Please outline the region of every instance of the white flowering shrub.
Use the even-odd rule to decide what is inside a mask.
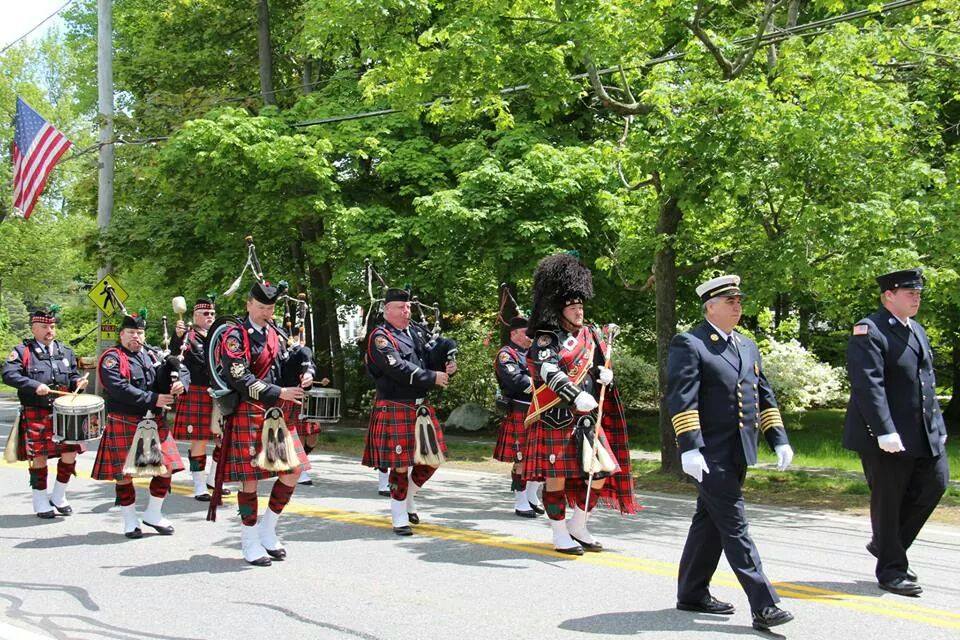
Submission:
[[[846,398],[846,379],[844,370],[839,367],[832,367],[818,360],[814,354],[808,351],[796,340],[778,341],[771,336],[761,346],[764,373],[772,386],[781,410],[790,411],[799,411],[807,409],[842,405]]]

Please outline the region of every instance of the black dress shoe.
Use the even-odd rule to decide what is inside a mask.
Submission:
[[[195,495],[194,498],[196,501],[203,502],[210,502],[211,500],[211,496],[212,495],[204,493],[206,494]]]
[[[230,489],[226,487],[222,487],[221,494],[223,496],[227,496],[232,494],[232,491]],[[208,490],[212,493],[215,491],[215,487],[212,486],[208,484],[207,486]]]
[[[698,602],[677,602],[676,608],[679,610],[722,615],[732,615],[735,611],[735,607],[730,603],[720,601],[709,594]]]
[[[408,520],[411,525],[415,525],[420,524],[420,519],[417,513],[408,513]]]
[[[35,514],[38,518],[45,519],[54,519],[56,516],[55,512],[52,510]]]
[[[142,521],[142,523],[147,526],[153,528],[158,534],[166,536],[173,535],[174,531],[174,526],[167,526],[155,525],[145,521]]]
[[[589,552],[600,552],[603,550],[603,546],[600,542],[596,541],[589,543],[584,541],[580,539],[575,536],[571,535],[571,539],[572,538],[582,547],[584,551]]]
[[[545,512],[544,508],[540,505],[536,505],[531,503],[531,509],[538,515],[543,515]]]
[[[265,556],[255,560],[247,561],[249,565],[264,567],[271,566],[272,562],[270,557]]]
[[[60,515],[64,516],[68,516],[72,515],[73,511],[72,506],[68,505],[61,507],[55,505],[51,500],[50,504]]]
[[[412,528],[408,525],[407,526],[393,527],[393,531],[396,535],[401,536],[412,536],[413,532]]]
[[[125,537],[132,539],[137,539],[142,538],[142,530],[138,527],[133,530],[129,532],[124,533]]]
[[[300,486],[313,486],[313,482],[311,478],[310,480],[307,480],[296,483]]]
[[[378,490],[378,495],[381,496],[386,497],[390,497],[391,495],[390,491],[388,490]]]
[[[907,596],[918,596],[923,591],[921,586],[915,582],[905,577],[901,577],[890,581],[878,583],[880,588],[895,594]]]
[[[537,513],[533,509],[529,510],[523,510],[515,509],[515,515],[524,518],[537,518]]]
[[[875,543],[872,539],[866,546],[868,552],[875,557],[878,557],[878,551]],[[919,579],[916,573],[908,567],[905,572],[905,575],[908,580],[915,582]]]
[[[794,619],[792,614],[774,605],[771,605],[759,611],[754,611],[752,625],[754,629],[765,631],[772,627],[788,623]]]
[[[577,546],[566,548],[555,548],[555,551],[562,554],[570,555],[583,556],[584,550],[581,546],[577,545]]]
[[[281,561],[285,559],[287,555],[285,548],[279,548],[274,550],[266,549],[267,554],[273,559]]]

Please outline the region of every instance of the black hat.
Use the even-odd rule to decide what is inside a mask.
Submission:
[[[516,316],[510,320],[509,325],[510,330],[512,331],[517,329],[526,328],[530,325],[527,318],[523,316]]]
[[[562,253],[543,258],[534,270],[532,291],[533,295],[532,313],[530,317],[528,334],[537,329],[548,326],[552,327],[559,326],[559,315],[566,306],[582,302],[593,297],[592,275],[590,270],[586,267],[571,253]]]
[[[385,303],[401,301],[399,302],[407,302],[411,300],[411,295],[409,291],[405,289],[393,288],[388,288],[386,292]]]
[[[261,282],[255,282],[252,287],[249,293],[250,297],[265,305],[274,305],[282,293],[281,288],[273,285],[267,281]]]
[[[120,330],[127,329],[133,329],[144,330],[146,327],[146,310],[142,308],[138,314],[125,314],[120,325]]]
[[[904,270],[896,271],[879,276],[876,279],[882,293],[889,290],[906,289],[911,289],[922,290],[924,287],[924,281],[921,268],[915,268]]]
[[[195,301],[194,308],[193,306],[194,311],[201,310],[215,310],[215,294],[207,294],[207,296],[199,298]]]
[[[47,324],[55,324],[59,322],[59,318],[57,314],[59,310],[59,306],[55,305],[51,305],[48,309],[36,309],[30,312],[29,320],[30,324],[36,323]]]

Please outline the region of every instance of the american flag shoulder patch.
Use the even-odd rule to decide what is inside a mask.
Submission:
[[[852,332],[854,336],[860,336],[869,334],[869,329],[868,325],[864,324],[856,324],[853,328],[853,332]]]

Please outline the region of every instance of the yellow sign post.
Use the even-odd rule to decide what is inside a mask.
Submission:
[[[114,277],[108,274],[93,287],[87,295],[101,311],[107,316],[111,316],[120,309],[115,305],[114,301],[107,291],[108,287],[112,289],[117,300],[121,303],[125,302],[128,298],[128,294],[119,284]]]

